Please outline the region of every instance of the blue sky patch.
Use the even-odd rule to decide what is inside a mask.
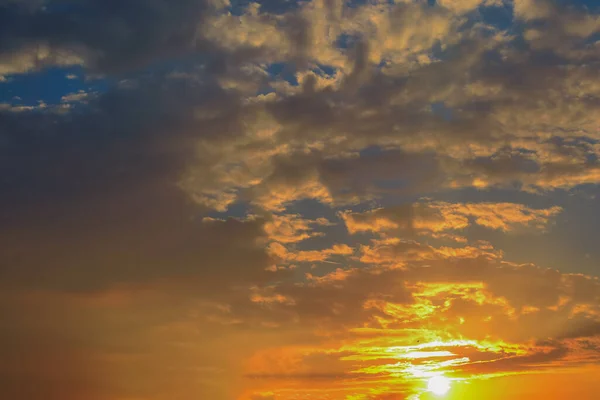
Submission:
[[[84,70],[78,66],[71,68],[49,68],[36,72],[27,74],[9,75],[5,82],[0,83],[0,103],[9,103],[15,105],[33,106],[43,102],[47,104],[56,104],[60,103],[63,96],[81,91],[90,92],[105,92],[110,87],[110,81],[107,79],[92,79],[86,80]]]

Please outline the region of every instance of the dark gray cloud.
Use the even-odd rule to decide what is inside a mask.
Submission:
[[[152,62],[180,56],[208,49],[206,42],[198,33],[211,6],[209,2],[204,0],[150,1],[133,1],[129,2],[84,0],[85,1],[50,1],[41,3],[34,7],[29,3],[12,3],[0,5],[0,54],[15,52],[25,49],[35,50],[35,46],[47,46],[51,54],[57,52],[74,54],[82,58],[89,69],[95,72],[120,72],[145,66]],[[40,58],[41,66],[52,61],[52,56],[48,62]]]
[[[84,111],[66,115],[47,113],[17,114],[4,112],[0,117],[0,134],[3,138],[1,191],[6,194],[1,201],[3,249],[2,275],[5,283],[75,289],[98,288],[115,283],[175,276],[202,276],[208,271],[224,285],[236,281],[234,270],[226,271],[228,265],[239,270],[240,280],[244,281],[268,266],[268,258],[255,241],[263,236],[261,220],[243,222],[234,220],[204,223],[200,219],[202,209],[194,206],[176,184],[193,151],[195,141],[201,138],[215,138],[214,132],[219,131],[218,141],[234,134],[236,100],[214,85],[193,86],[176,80],[160,81],[141,81],[136,89],[113,89],[89,105]],[[197,108],[209,112],[217,110],[211,118],[195,122],[193,111]],[[240,245],[239,252],[231,252],[229,238]],[[202,286],[209,287],[215,283],[210,277]],[[243,259],[247,265],[238,265]]]

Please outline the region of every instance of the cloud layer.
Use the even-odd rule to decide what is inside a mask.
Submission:
[[[0,87],[12,88],[0,100],[0,308],[0,382],[6,397],[36,400],[290,399],[428,399],[426,380],[441,373],[452,379],[452,397],[507,395],[511,398],[594,398],[600,351],[600,282],[597,276],[600,166],[600,47],[600,9],[585,1],[523,0],[364,1],[318,0],[299,2],[212,0],[142,1],[0,0]],[[580,386],[558,389],[540,384],[540,373],[567,383],[571,372],[580,373]],[[56,70],[70,83],[58,88]],[[40,94],[34,103],[25,99],[37,90]]]

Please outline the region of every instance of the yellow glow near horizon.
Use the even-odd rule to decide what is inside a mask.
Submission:
[[[443,376],[435,376],[430,378],[428,382],[427,390],[432,393],[436,395],[441,396],[445,395],[450,389],[450,380]]]

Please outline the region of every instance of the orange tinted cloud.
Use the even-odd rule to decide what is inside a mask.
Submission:
[[[472,224],[479,225],[487,228],[500,230],[507,232],[529,227],[537,229],[544,229],[551,221],[550,219],[561,212],[561,207],[536,210],[520,204],[508,203],[474,203],[456,204],[441,202],[421,202],[415,204],[382,209],[377,209],[361,213],[343,212],[340,216],[344,221],[348,230],[351,234],[362,231],[383,232],[397,229],[438,232],[464,229]]]

